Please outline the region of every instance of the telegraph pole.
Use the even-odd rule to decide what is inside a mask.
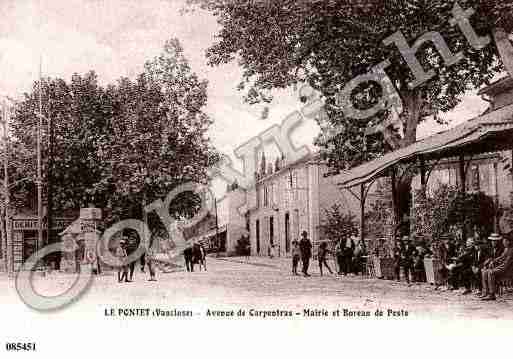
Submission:
[[[217,256],[219,256],[220,250],[220,241],[219,236],[218,217],[217,204],[217,200],[214,196],[215,215],[216,234],[216,241],[215,241],[217,248],[216,247]]]
[[[42,114],[42,60],[40,57],[39,86],[39,111],[37,133],[37,182],[37,208],[38,230],[38,236],[36,250],[42,249],[43,243],[42,212],[43,212],[42,205],[42,185],[41,150],[42,122],[43,115]]]
[[[4,215],[5,227],[2,228],[3,230],[2,247],[6,272],[10,274],[11,272],[11,256],[9,252],[12,245],[9,240],[9,233],[8,235],[9,227],[9,210],[10,200],[8,178],[8,157],[9,153],[8,144],[8,120],[9,112],[8,105],[4,99],[2,106],[2,127],[3,133],[2,140],[3,138],[4,159],[3,163],[4,167],[4,179],[3,183],[4,187]]]

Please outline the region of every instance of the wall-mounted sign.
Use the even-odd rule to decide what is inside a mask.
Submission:
[[[97,220],[101,220],[102,214],[101,209],[99,208],[81,208],[80,211],[80,219]]]
[[[13,230],[38,230],[38,219],[28,218],[26,219],[12,219],[12,226]],[[52,230],[61,230],[67,227],[73,222],[74,218],[55,218],[52,222]],[[48,227],[46,218],[43,219],[42,228],[47,229]]]
[[[95,232],[96,230],[96,223],[94,220],[86,219],[82,219],[81,217],[80,222],[80,230],[82,233],[86,233]]]

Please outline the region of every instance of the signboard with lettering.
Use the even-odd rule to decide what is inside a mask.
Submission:
[[[80,219],[97,220],[101,220],[102,215],[101,210],[100,208],[81,208],[80,211]]]
[[[33,218],[28,218],[26,219],[12,219],[12,226],[13,230],[17,231],[28,230],[38,230],[38,220]],[[52,222],[52,230],[61,230],[67,227],[73,222],[74,218],[55,218]],[[47,223],[47,219],[45,218],[42,223],[42,228],[46,230],[48,226]]]
[[[94,220],[84,219],[81,218],[80,221],[80,231],[83,233],[88,233],[93,232],[93,234],[96,230],[96,223]]]

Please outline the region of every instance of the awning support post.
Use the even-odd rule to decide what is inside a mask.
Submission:
[[[466,191],[466,176],[465,163],[464,156],[462,155],[460,156],[459,157],[459,165],[460,185],[460,191],[461,193],[465,193]]]
[[[427,182],[426,179],[426,168],[425,161],[423,156],[420,156],[420,172],[421,188],[424,195],[426,195]]]
[[[365,247],[365,243],[364,239],[365,233],[364,234],[365,224],[365,217],[364,219],[365,213],[365,209],[366,193],[364,184],[361,184],[360,187],[360,240],[363,246]]]

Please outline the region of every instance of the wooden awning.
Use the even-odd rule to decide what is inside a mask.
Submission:
[[[509,149],[513,149],[513,105],[509,105],[473,119],[446,131],[430,136],[411,145],[386,154],[377,159],[365,163],[338,175],[337,184],[343,188],[348,188],[368,182],[377,177],[384,176],[389,168],[397,164],[412,162],[422,157],[426,160],[463,155],[470,155]]]

